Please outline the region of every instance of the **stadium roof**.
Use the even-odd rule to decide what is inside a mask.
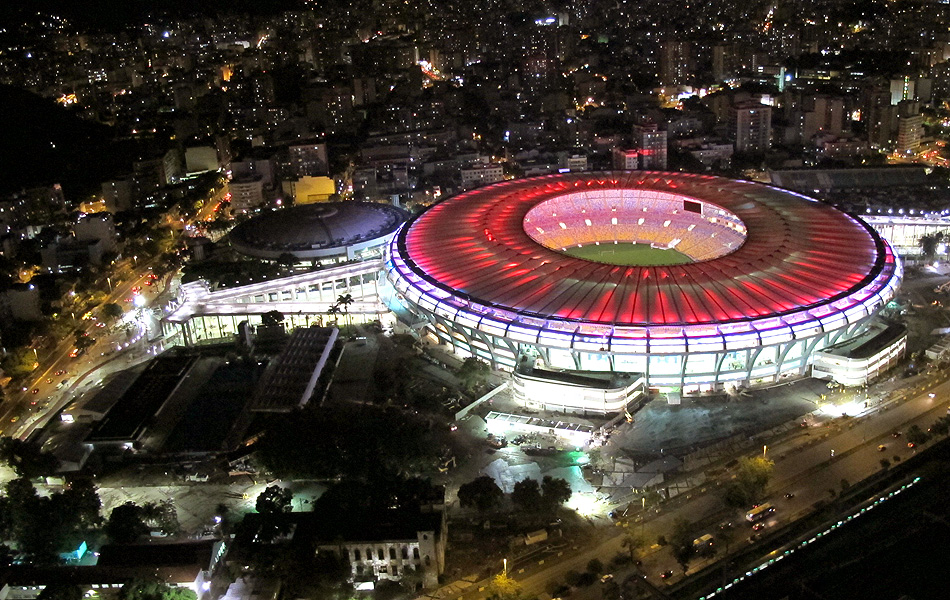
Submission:
[[[894,187],[924,185],[927,181],[926,168],[919,166],[895,166],[875,168],[777,170],[769,172],[771,182],[779,187],[802,191],[808,193],[828,190]]]
[[[368,202],[347,201],[308,204],[285,208],[262,214],[236,227],[229,235],[230,242],[239,252],[265,258],[274,258],[282,253],[305,255],[314,252],[326,254],[348,246],[382,238],[392,233],[403,223],[408,215],[401,209],[391,205]]]
[[[692,174],[641,172],[604,172],[547,176],[500,183],[458,195],[437,204],[405,226],[394,242],[396,269],[437,302],[501,319],[550,327],[554,321],[601,324],[609,326],[652,326],[651,337],[657,334],[656,326],[716,325],[800,314],[786,322],[811,321],[863,304],[879,304],[882,296],[891,295],[899,280],[899,265],[887,244],[867,225],[833,208],[796,193],[754,183]],[[711,260],[671,266],[618,266],[574,258],[538,244],[525,231],[525,214],[544,201],[579,192],[590,195],[589,207],[609,205],[624,194],[676,196],[726,209],[745,225],[745,240],[737,249]],[[584,215],[565,215],[575,228]]]

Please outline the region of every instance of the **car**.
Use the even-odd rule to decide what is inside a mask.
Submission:
[[[666,571],[661,574],[661,578],[665,579],[670,578],[673,576],[673,572],[671,571]]]
[[[878,447],[878,451],[881,452],[885,451],[887,446],[883,444],[880,444]]]
[[[910,449],[914,449],[916,446],[917,445],[913,442],[909,442],[908,441],[907,446]]]
[[[19,418],[19,416],[15,416],[10,419],[11,424],[12,423],[14,423],[18,422]]]
[[[36,405],[39,403],[35,400],[32,400],[30,403],[30,405]]]
[[[901,436],[903,432],[899,431],[895,431],[892,433],[892,437],[897,438]]]
[[[46,381],[46,383],[51,384],[52,382],[52,378],[47,378]]]
[[[928,398],[933,399],[935,398],[936,394],[934,393],[929,393],[928,396]]]
[[[611,574],[605,574],[600,578],[601,583],[607,583],[613,580],[614,576]]]
[[[133,286],[131,289],[132,293],[138,293],[141,289],[141,287],[139,286]]]
[[[58,370],[53,373],[57,376],[65,374],[67,372],[64,370]]]
[[[791,499],[795,497],[795,494],[793,493],[786,493],[784,496],[785,499]]]
[[[35,394],[34,395],[39,393],[39,389],[37,388],[35,388],[31,390],[31,394]]]
[[[760,523],[755,523],[751,528],[755,531],[759,531],[767,527],[764,523],[758,522]]]

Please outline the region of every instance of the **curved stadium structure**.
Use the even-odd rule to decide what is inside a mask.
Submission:
[[[887,243],[868,226],[840,211],[799,194],[759,184],[691,174],[647,172],[604,172],[545,176],[495,184],[446,199],[405,225],[391,241],[385,269],[401,300],[441,338],[462,354],[473,354],[507,369],[529,359],[557,369],[643,373],[649,386],[679,388],[684,392],[721,390],[725,384],[767,383],[806,374],[814,352],[859,334],[873,315],[895,295],[902,276],[901,264]]]
[[[368,202],[347,201],[307,204],[285,208],[257,216],[235,227],[229,235],[230,244],[242,254],[273,260],[288,253],[299,260],[353,260],[374,254],[379,257],[381,247],[386,245],[394,233],[409,215],[403,210],[391,205]]]

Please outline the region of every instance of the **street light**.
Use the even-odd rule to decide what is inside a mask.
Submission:
[[[766,458],[767,449],[767,445],[763,445],[763,458]]]
[[[507,558],[503,558],[504,571],[504,575],[506,579],[507,577]]]

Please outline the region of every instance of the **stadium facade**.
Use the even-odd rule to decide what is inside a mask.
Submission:
[[[474,355],[507,370],[529,363],[554,369],[642,373],[649,386],[692,392],[716,391],[729,386],[775,383],[786,377],[807,376],[814,353],[863,333],[874,315],[894,297],[902,277],[901,263],[886,241],[867,224],[806,196],[765,185],[701,175],[651,172],[597,172],[546,176],[494,184],[446,199],[403,226],[391,241],[385,263],[386,277],[396,290],[395,298],[412,312],[431,333],[463,355]],[[648,265],[625,262],[623,249],[633,245],[676,252]],[[592,245],[604,247],[583,259],[569,254]]]

